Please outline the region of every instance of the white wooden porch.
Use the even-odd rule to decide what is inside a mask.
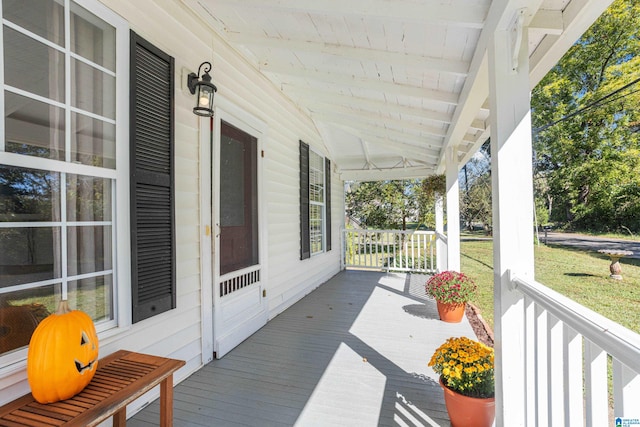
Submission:
[[[466,318],[459,324],[449,324],[439,321],[434,301],[425,298],[423,286],[427,276],[358,271],[342,272],[274,319],[222,359],[211,362],[175,388],[174,417],[176,426],[399,426],[408,425],[449,426],[441,389],[434,374],[427,364],[432,352],[449,336],[475,336]],[[128,421],[130,426],[151,426],[156,424],[159,408],[157,400]]]

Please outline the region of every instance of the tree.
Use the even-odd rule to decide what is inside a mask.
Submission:
[[[364,226],[369,228],[406,230],[407,221],[416,221],[418,217],[418,206],[416,194],[419,189],[419,180],[398,180],[396,181],[387,181],[352,183],[346,194],[346,209],[349,216],[356,219]]]
[[[460,217],[468,229],[472,229],[474,225],[480,223],[488,233],[491,231],[492,221],[492,194],[490,166],[490,143],[488,139],[476,154],[465,165],[461,171],[459,179],[460,185]]]
[[[536,198],[548,208],[552,220],[566,222],[577,228],[613,230],[625,227],[640,231],[640,135],[639,131],[640,117],[640,43],[637,30],[640,25],[640,0],[616,0],[538,85],[532,93],[532,117],[534,132]]]

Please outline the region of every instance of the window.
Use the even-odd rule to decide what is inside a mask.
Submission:
[[[127,93],[125,70],[128,64],[120,55],[121,37],[127,37],[125,21],[97,3],[92,11],[76,3],[51,0],[3,0],[2,5],[3,57],[4,77],[0,110],[4,117],[4,133],[0,138],[0,290],[0,356],[26,346],[37,323],[55,310],[60,299],[69,299],[70,306],[90,314],[100,331],[116,324],[115,300],[118,278],[116,266],[118,236],[128,235],[116,221],[122,205],[128,207],[127,192],[121,190],[122,181],[127,181],[128,163],[119,160],[119,150],[129,150],[126,141],[126,125],[115,93]],[[116,67],[117,60],[124,63]]]
[[[330,161],[309,149],[308,145],[300,140],[300,191],[301,259],[309,258],[313,254],[320,253],[331,249],[331,219],[330,215],[331,209],[330,200],[331,196],[330,189]]]
[[[309,208],[310,246],[311,254],[322,252],[324,247],[323,242],[324,218],[324,203],[325,199],[324,192],[324,161],[323,157],[310,150],[309,157]]]

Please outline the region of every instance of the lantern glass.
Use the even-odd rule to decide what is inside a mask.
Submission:
[[[209,86],[202,84],[197,85],[197,104],[194,110],[194,114],[202,116],[213,116],[213,95],[214,93]]]
[[[202,85],[198,87],[200,88],[200,90],[198,96],[198,103],[200,107],[207,107],[211,105],[212,95],[212,91],[206,86]]]
[[[214,95],[217,90],[216,86],[211,81],[211,77],[209,73],[212,64],[205,62],[200,65],[198,70],[198,74],[194,73],[190,73],[188,76],[187,85],[191,93],[196,95],[196,105],[193,109],[194,114],[207,117],[212,117],[214,113],[213,110],[213,105]],[[205,70],[200,79],[200,70],[204,67]]]

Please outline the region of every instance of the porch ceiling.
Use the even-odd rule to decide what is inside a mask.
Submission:
[[[308,112],[325,141],[327,151],[345,180],[372,180],[420,177],[444,171],[445,148],[456,147],[460,166],[464,164],[489,137],[488,80],[487,44],[493,31],[509,28],[515,17],[514,10],[525,6],[524,25],[528,26],[531,85],[535,85],[609,4],[612,0],[340,0],[183,0],[225,40],[252,63],[301,109]]]

